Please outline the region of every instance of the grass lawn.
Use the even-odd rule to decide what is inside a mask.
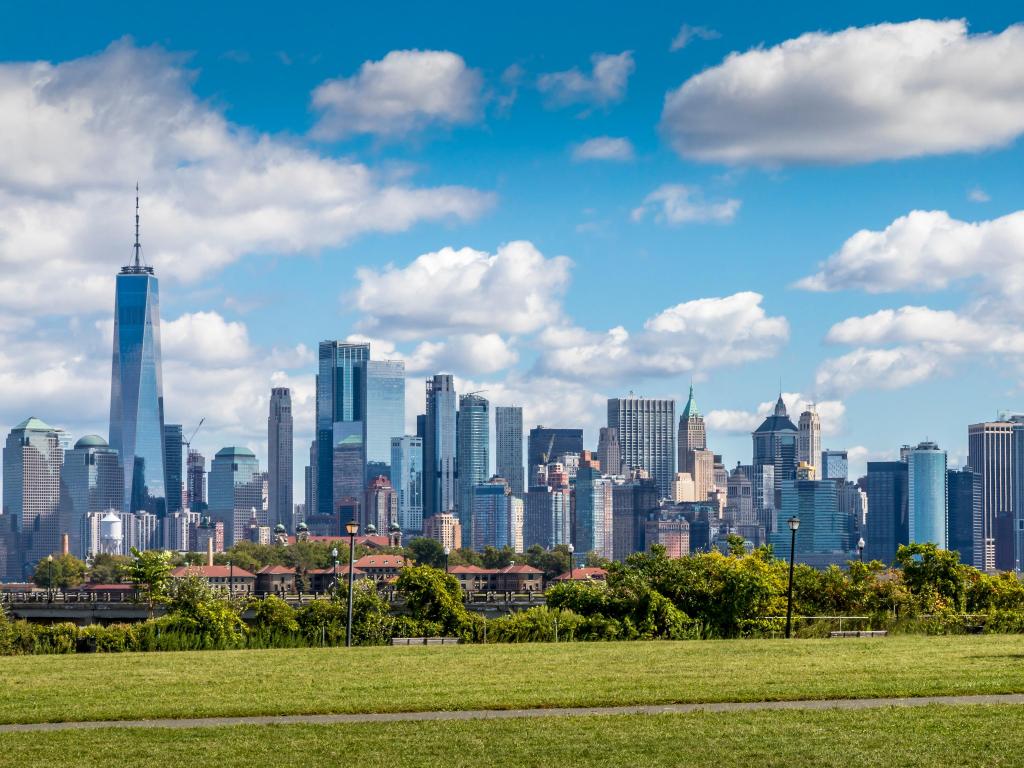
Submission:
[[[1024,692],[1024,638],[1017,636],[932,637],[906,636],[882,639],[649,642],[497,645],[480,646],[226,651],[133,654],[0,657],[0,722],[27,722],[275,714],[411,711],[458,709],[571,706]]]
[[[549,718],[522,720],[370,724],[334,726],[248,726],[200,729],[92,730],[79,732],[7,734],[0,736],[0,766],[63,765],[72,756],[77,767],[164,765],[175,756],[207,765],[246,768],[323,765],[355,765],[364,768],[404,768],[408,766],[496,766],[573,768],[577,766],[708,766],[714,768],[820,766],[1019,766],[1024,749],[1024,714],[1018,706],[969,706],[810,712],[795,711],[639,716]]]

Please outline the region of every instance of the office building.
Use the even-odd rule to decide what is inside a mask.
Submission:
[[[784,481],[796,479],[798,430],[789,418],[781,393],[772,414],[766,418],[753,434],[753,473],[752,482],[754,507],[760,524],[764,526],[768,534],[774,533],[778,519],[776,511],[781,504],[781,485]]]
[[[518,406],[496,406],[495,411],[495,436],[496,468],[497,475],[507,479],[511,492],[520,497],[525,491],[523,451],[523,421],[522,408]]]
[[[572,501],[568,475],[561,464],[553,463],[543,467],[533,478],[533,483],[527,491],[524,507],[523,542],[525,549],[537,544],[546,549],[550,549],[558,545],[570,543],[572,534],[571,507]]]
[[[583,429],[548,428],[543,426],[538,426],[530,430],[528,438],[527,463],[527,473],[530,477],[536,472],[538,466],[546,466],[550,463],[556,461],[556,457],[566,454],[580,454],[583,450]]]
[[[473,486],[472,517],[474,522],[473,533],[473,548],[480,552],[488,545],[500,549],[507,546],[518,552],[523,551],[523,501],[512,494],[504,478],[494,477],[487,481]]]
[[[704,421],[696,405],[693,387],[691,383],[687,402],[679,418],[678,435],[678,471],[689,473],[696,478],[693,452],[707,450],[706,431]]]
[[[365,531],[370,523],[374,526],[379,534],[383,535],[393,527],[399,525],[399,511],[398,496],[389,479],[383,475],[375,478],[371,481],[366,490],[361,529]]]
[[[315,491],[317,514],[329,516],[336,514],[335,499],[353,495],[361,497],[365,484],[365,454],[364,437],[365,403],[362,396],[365,392],[366,363],[370,360],[370,345],[366,343],[349,343],[338,341],[322,341],[319,345],[316,384],[316,438]]]
[[[599,556],[610,560],[614,556],[612,535],[613,525],[613,510],[612,481],[610,477],[603,474],[599,463],[590,452],[584,451],[576,477],[574,496],[575,501],[574,532],[573,541],[577,551],[582,554],[593,552]]]
[[[206,511],[207,507],[205,457],[195,449],[189,449],[187,459],[187,489],[189,511],[202,513]]]
[[[913,543],[934,543],[941,549],[947,549],[947,455],[934,442],[922,442],[908,452],[908,542]]]
[[[271,390],[268,420],[268,523],[272,528],[283,524],[287,530],[293,530],[293,475],[294,471],[293,436],[293,419],[290,389],[286,387],[276,387]]]
[[[398,497],[398,523],[404,533],[416,533],[423,529],[424,514],[423,501],[423,442],[421,437],[408,435],[391,438],[391,480]]]
[[[183,493],[184,489],[183,462],[183,441],[182,424],[165,424],[163,430],[166,489],[166,513],[179,512],[184,509]]]
[[[391,439],[405,434],[405,362],[400,360],[371,360],[366,363],[365,388],[364,398],[366,413],[365,423],[366,469],[367,481],[380,474],[390,478]]]
[[[650,518],[646,520],[644,525],[645,535],[645,548],[648,552],[655,545],[659,545],[665,548],[667,557],[672,558],[687,557],[690,553],[690,524],[683,515],[666,511],[652,513]]]
[[[822,479],[847,481],[848,479],[848,452],[845,450],[824,450],[821,455],[821,462],[820,466]]]
[[[607,425],[617,430],[621,449],[623,466],[629,471],[639,467],[645,470],[654,481],[661,498],[669,498],[675,473],[676,453],[675,446],[676,430],[674,401],[669,399],[653,399],[630,396],[609,399],[607,407]]]
[[[214,522],[222,522],[224,527],[225,546],[229,547],[246,537],[249,523],[255,509],[259,525],[267,525],[266,510],[263,506],[264,492],[264,477],[259,468],[259,463],[253,452],[243,447],[226,447],[218,451],[211,463],[209,478],[209,515]]]
[[[642,471],[634,471],[629,478],[614,483],[612,487],[613,501],[613,554],[615,560],[622,561],[632,553],[645,550],[646,522],[651,514],[659,510],[659,491],[656,483]]]
[[[1006,421],[971,424],[968,429],[968,466],[979,474],[981,482],[979,516],[974,525],[973,565],[981,570],[1009,569],[1014,567],[1014,562],[997,562],[996,519],[1000,513],[1014,513],[1017,493],[1014,482],[1022,459],[1015,450],[1014,430],[1019,427],[1014,422]]]
[[[909,543],[908,497],[908,463],[902,461],[868,462],[867,485],[868,508],[865,559],[878,560],[889,565],[894,561],[898,545]]]
[[[121,512],[123,503],[124,479],[119,457],[103,438],[97,435],[89,435],[77,440],[73,449],[64,452],[61,479],[63,489],[59,525],[60,533],[69,535],[69,552],[83,560],[87,553],[84,535],[86,516],[91,513]]]
[[[453,513],[442,513],[425,519],[423,523],[423,536],[438,541],[443,548],[447,548],[449,552],[453,552],[463,547],[461,524]]]
[[[958,470],[947,470],[948,515],[947,520],[948,539],[947,544],[948,549],[959,553],[961,562],[969,564],[973,562],[974,525],[976,519],[980,519],[981,491],[981,477],[968,466]]]
[[[475,543],[478,538],[474,530],[474,521],[472,511],[474,507],[474,487],[487,482],[489,475],[489,402],[479,394],[471,393],[460,397],[457,418],[457,442],[456,455],[458,499],[456,510],[464,531]]]
[[[811,467],[810,479],[818,479],[823,477],[819,462],[822,454],[821,445],[821,429],[820,418],[812,405],[810,409],[800,414],[798,426],[797,463],[803,462]]]
[[[163,401],[158,282],[152,267],[142,265],[137,198],[136,203],[136,237],[133,261],[121,269],[116,278],[109,431],[109,445],[121,457],[124,480],[123,509],[130,512],[145,511],[162,517],[167,512],[164,442],[164,405]]]
[[[757,524],[757,516],[755,512],[753,501],[753,485],[751,481],[752,466],[738,464],[729,475],[727,483],[727,504],[725,512],[730,521],[738,525],[752,525]]]
[[[781,500],[775,532],[769,538],[777,557],[788,560],[791,550],[792,534],[787,521],[795,516],[801,520],[796,539],[796,560],[818,567],[845,563],[850,554],[847,520],[839,511],[837,484],[833,481],[807,479],[783,480],[781,491]]]
[[[608,427],[601,427],[599,433],[599,437],[597,449],[597,459],[603,472],[607,475],[622,475],[621,451],[617,429]]]
[[[457,402],[453,376],[439,373],[426,381],[426,413],[423,422],[424,484],[424,516],[432,516],[442,512],[455,512],[457,502],[456,465]],[[464,527],[464,535],[468,538],[470,533]]]
[[[701,502],[706,501],[716,487],[714,480],[714,455],[712,451],[699,449],[694,449],[687,452],[689,470],[692,474],[694,485],[695,500]]]

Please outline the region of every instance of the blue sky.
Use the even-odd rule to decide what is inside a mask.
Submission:
[[[966,425],[1021,406],[1020,257],[1024,256],[1020,133],[1024,131],[1024,34],[1009,3],[795,4],[768,10],[761,4],[459,4],[352,9],[331,3],[288,10],[250,4],[100,5],[25,3],[7,6],[0,41],[0,174],[0,337],[0,419],[7,427],[32,414],[79,434],[106,431],[113,276],[129,252],[134,182],[143,186],[143,244],[161,279],[167,419],[191,424],[209,419],[195,445],[209,455],[225,444],[246,444],[265,457],[266,404],[272,382],[296,391],[296,468],[301,470],[312,429],[312,353],[318,340],[359,335],[410,361],[408,420],[421,409],[419,380],[429,372],[451,370],[464,388],[486,388],[494,405],[522,403],[528,425],[584,426],[591,445],[604,418],[603,398],[629,392],[682,398],[692,377],[713,448],[730,464],[750,460],[750,429],[781,385],[791,403],[818,401],[828,447],[853,449],[853,464],[894,455],[900,444],[935,439],[958,465],[966,453]]]

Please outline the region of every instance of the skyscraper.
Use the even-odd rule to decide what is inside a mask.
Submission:
[[[908,499],[908,463],[901,461],[867,462],[867,484],[868,512],[865,557],[870,560],[879,560],[889,565],[894,561],[898,545],[909,543]]]
[[[543,467],[540,472],[531,478],[531,484],[528,490],[524,507],[523,542],[526,549],[536,544],[548,550],[558,545],[570,543],[572,534],[571,525],[571,493],[568,476],[562,464],[552,463]]]
[[[754,508],[760,524],[764,526],[767,534],[774,533],[777,522],[776,510],[781,506],[781,485],[785,480],[796,480],[798,429],[789,418],[781,392],[772,415],[768,416],[753,434],[753,475],[752,479]]]
[[[626,469],[643,468],[655,482],[661,498],[669,498],[671,494],[671,485],[674,478],[676,457],[675,440],[675,402],[670,399],[654,399],[637,397],[630,395],[624,398],[610,398],[607,405],[607,426],[615,428],[618,432],[623,464]]]
[[[983,570],[992,570],[998,567],[1012,569],[1013,563],[998,563],[996,557],[996,521],[998,514],[1015,512],[1016,490],[1014,481],[1016,464],[1021,461],[1014,450],[1014,423],[1005,421],[971,424],[968,429],[968,466],[981,476],[981,494],[978,519],[974,523],[973,566]]]
[[[822,477],[822,468],[818,465],[821,457],[821,429],[820,418],[812,405],[810,409],[800,414],[798,425],[798,446],[797,463],[804,462],[814,468],[811,479],[817,479]]]
[[[366,417],[365,422],[366,469],[367,481],[379,475],[390,477],[391,439],[405,434],[405,363],[401,360],[371,360],[366,363],[365,390]]]
[[[120,456],[123,468],[125,491],[123,500],[124,510],[133,512],[143,510],[162,517],[167,512],[164,443],[164,412],[161,363],[158,282],[152,267],[142,264],[139,237],[138,196],[136,202],[136,233],[133,262],[122,268],[116,279],[109,433],[109,444]]]
[[[371,523],[381,535],[385,535],[392,525],[399,525],[398,515],[399,505],[398,496],[390,480],[382,475],[371,480],[366,490],[363,511],[362,529],[365,529]]]
[[[337,500],[347,495],[361,498],[365,487],[365,454],[364,437],[365,403],[362,398],[365,388],[366,363],[370,358],[370,345],[366,343],[351,343],[329,340],[320,342],[318,372],[316,382],[316,492],[317,514],[329,516],[334,515]]]
[[[947,549],[947,455],[934,442],[921,442],[908,453],[908,543],[932,543],[943,549]]]
[[[610,560],[614,556],[612,531],[613,527],[613,512],[612,481],[610,477],[604,475],[592,455],[585,451],[582,457],[575,484],[575,525],[573,538],[577,551],[583,554],[594,552],[599,556]]]
[[[166,490],[166,509],[168,514],[181,511],[183,507],[182,493],[183,489],[183,443],[182,424],[165,424],[163,433],[164,445]]]
[[[474,531],[473,510],[474,486],[487,482],[489,475],[489,403],[485,398],[477,394],[471,393],[459,397],[459,409],[457,419],[457,469],[458,503],[457,511],[464,534],[475,542],[477,537]]]
[[[60,533],[68,533],[70,553],[83,560],[87,554],[84,536],[88,513],[105,513],[111,510],[121,512],[124,489],[122,468],[117,454],[99,435],[88,435],[78,440],[72,450],[64,452],[61,474],[62,493],[60,516]]]
[[[293,422],[290,391],[287,387],[272,388],[269,407],[268,426],[268,524],[272,528],[279,524],[284,525],[290,531],[293,526]]]
[[[453,376],[439,373],[426,381],[426,417],[424,421],[424,516],[428,517],[444,512],[454,512],[456,504],[456,425],[457,421],[456,398]],[[469,528],[463,528],[463,540],[472,540]]]
[[[840,513],[837,496],[837,484],[832,481],[822,481],[810,479],[783,480],[781,492],[782,498],[774,534],[769,537],[777,557],[788,560],[793,538],[786,522],[790,517],[797,517],[801,520],[796,539],[796,559],[818,567],[844,563],[849,555],[847,519]]]
[[[601,427],[599,433],[599,437],[597,449],[597,459],[603,472],[608,475],[622,475],[621,448],[619,442],[618,433],[615,428]]]
[[[423,442],[421,437],[408,435],[391,438],[391,481],[398,495],[398,522],[403,532],[420,532],[423,528]]]
[[[555,461],[558,456],[569,453],[581,454],[583,450],[583,429],[549,428],[539,425],[529,431],[527,457],[527,475],[532,476],[537,467]],[[528,484],[532,485],[534,481],[530,480]]]
[[[838,480],[848,480],[848,452],[845,450],[824,450],[821,455],[820,475],[823,479]]]
[[[214,522],[222,522],[224,526],[225,544],[228,548],[245,537],[254,507],[259,525],[267,526],[266,511],[263,505],[264,478],[255,454],[245,447],[225,447],[218,451],[211,463],[209,482],[209,513]]]
[[[695,476],[692,452],[706,450],[707,446],[705,424],[695,402],[694,391],[691,383],[687,402],[679,419],[678,436],[678,471],[689,473]]]
[[[967,466],[959,470],[947,470],[948,516],[948,549],[958,551],[962,563],[972,564],[973,558],[974,520],[980,518],[981,490],[981,480],[980,475]]]
[[[523,501],[512,494],[504,478],[493,477],[488,481],[474,485],[472,489],[472,511],[471,516],[474,521],[473,548],[480,552],[488,545],[499,549],[506,546],[511,547],[515,551],[523,551]]]
[[[207,508],[205,458],[199,451],[189,448],[187,459],[187,484],[189,508],[191,512],[204,512]]]
[[[21,534],[21,563],[8,563],[8,572],[20,577],[26,568],[47,555],[59,551],[60,539],[60,519],[61,471],[64,453],[62,432],[31,416],[13,428],[7,438],[3,451],[3,515],[13,523],[12,529]]]
[[[523,425],[522,408],[518,406],[496,406],[495,411],[495,431],[496,469],[497,475],[506,479],[512,493],[521,496],[524,492],[523,437]]]

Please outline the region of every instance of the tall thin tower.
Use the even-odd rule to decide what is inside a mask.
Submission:
[[[798,423],[798,463],[803,462],[815,468],[810,479],[818,479],[823,476],[822,469],[819,465],[821,457],[821,427],[820,418],[812,404],[809,409],[801,413]]]
[[[290,531],[293,527],[293,424],[291,400],[289,387],[272,388],[268,421],[268,522],[271,527],[282,524]]]
[[[164,441],[164,415],[160,342],[158,281],[152,267],[143,265],[139,235],[139,202],[137,187],[133,260],[122,268],[116,279],[109,434],[109,445],[118,451],[122,461],[125,489],[123,500],[123,511],[147,511],[162,516],[166,513],[166,495]]]

